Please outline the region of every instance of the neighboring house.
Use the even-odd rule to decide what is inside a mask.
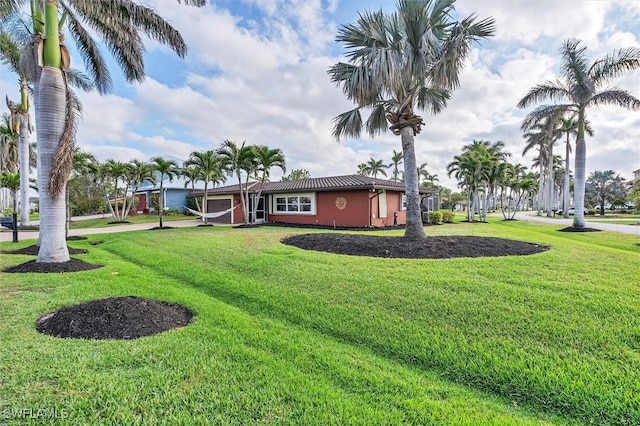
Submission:
[[[250,213],[260,190],[261,194],[256,213],[256,223],[265,222],[346,227],[380,227],[406,224],[406,203],[404,183],[356,175],[338,176],[262,183],[256,182],[249,183]],[[233,207],[238,206],[230,212],[208,221],[224,224],[243,224],[239,185],[232,185],[209,189],[207,203],[209,213],[225,211]],[[424,211],[439,210],[439,194],[433,189],[421,187],[420,192]],[[192,196],[203,197],[205,191],[199,190],[191,193]]]
[[[185,179],[182,177],[177,177],[170,181],[166,178],[163,183],[164,200],[164,210],[176,210],[183,213],[187,204],[187,197],[192,190],[190,182],[185,189]],[[156,211],[155,205],[157,204],[160,190],[160,183],[159,178],[156,184],[146,181],[139,187],[135,194],[137,201],[136,205],[132,209],[132,213],[137,213],[152,212]],[[204,183],[199,182],[195,184],[196,190],[204,190]]]

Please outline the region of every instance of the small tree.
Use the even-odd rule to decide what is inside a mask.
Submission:
[[[165,176],[169,181],[173,181],[173,178],[178,175],[179,171],[176,162],[172,160],[165,160],[161,157],[152,157],[151,162],[153,169],[159,173],[160,182],[158,203],[159,203],[158,209],[159,219],[159,227],[163,229],[163,219],[165,199],[164,188],[163,183],[164,185]]]

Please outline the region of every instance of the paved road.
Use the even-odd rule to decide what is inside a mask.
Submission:
[[[640,225],[633,225],[633,223],[637,223],[638,219],[629,220],[630,225],[622,224],[615,224],[589,221],[585,222],[587,227],[606,231],[618,232],[640,236]],[[519,212],[516,217],[516,219],[557,225],[567,226],[565,227],[571,226],[573,222],[572,218],[567,219],[561,218],[549,218],[545,216],[538,216],[529,212]]]
[[[149,229],[158,226],[158,222],[150,222],[152,223],[118,225],[104,228],[95,228],[75,229],[69,230],[69,236],[99,234],[120,232]],[[164,221],[164,225],[168,227],[185,227],[196,226],[201,223],[199,219],[189,219],[191,220],[173,221]],[[38,231],[19,231],[18,235],[19,241],[39,238],[38,237]],[[11,231],[3,230],[0,234],[0,242],[9,241],[13,241],[13,235]]]

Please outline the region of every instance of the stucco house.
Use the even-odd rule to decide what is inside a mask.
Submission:
[[[165,179],[162,184],[164,193],[163,202],[165,210],[176,210],[184,213],[187,202],[187,198],[192,189],[190,183],[185,188],[185,179],[182,177],[176,177],[171,181]],[[156,206],[158,202],[160,189],[160,182],[158,177],[156,184],[146,180],[138,189],[135,193],[137,200],[136,206],[132,210],[133,213],[139,213],[152,212],[156,211]],[[201,181],[195,184],[196,190],[205,188]]]
[[[257,201],[256,223],[264,222],[345,227],[381,227],[406,224],[406,201],[404,183],[356,175],[337,176],[263,183],[249,182],[250,212]],[[222,212],[238,206],[220,217],[209,219],[210,222],[225,224],[243,224],[239,184],[209,189],[207,200],[208,212]],[[438,210],[440,205],[438,193],[434,189],[420,187],[423,210],[428,211]],[[192,191],[191,196],[204,197],[204,190]]]

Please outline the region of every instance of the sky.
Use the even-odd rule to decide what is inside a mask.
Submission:
[[[145,60],[147,79],[141,84],[127,84],[115,62],[110,62],[115,91],[104,97],[95,92],[79,92],[84,111],[76,143],[101,161],[111,159],[126,162],[136,159],[144,161],[156,156],[186,160],[191,152],[218,148],[224,140],[280,148],[286,157],[287,170],[307,169],[313,178],[357,173],[357,166],[373,157],[389,164],[394,150],[401,151],[400,138],[389,132],[381,136],[337,141],[332,137],[333,117],[355,107],[329,79],[327,68],[345,59],[343,47],[334,41],[340,25],[353,23],[361,11],[381,9],[389,13],[395,6],[395,0],[211,0],[205,8],[186,7],[173,0],[146,0],[151,6],[181,32],[190,50],[183,61],[165,47],[148,40]],[[436,174],[441,185],[456,190],[457,182],[447,176],[446,165],[472,140],[504,141],[512,162],[531,166],[532,154],[522,157],[524,144],[519,126],[529,109],[517,109],[516,104],[533,86],[559,77],[559,49],[565,39],[573,37],[584,41],[591,61],[622,47],[640,47],[640,1],[574,0],[458,0],[455,5],[458,19],[474,14],[479,18],[494,17],[497,29],[495,36],[474,45],[460,77],[461,87],[455,91],[445,110],[438,115],[422,114],[426,124],[415,140],[417,164],[426,163],[429,173]],[[604,107],[587,111],[596,135],[587,138],[587,172],[612,169],[628,180],[640,166],[640,111],[631,112],[617,107]],[[0,68],[0,94],[19,100],[15,76]],[[640,70],[620,78],[615,84],[640,98]],[[82,59],[72,51],[72,67],[83,69]],[[274,168],[270,180],[280,180],[282,172]],[[556,153],[564,156],[564,147],[557,144]]]

